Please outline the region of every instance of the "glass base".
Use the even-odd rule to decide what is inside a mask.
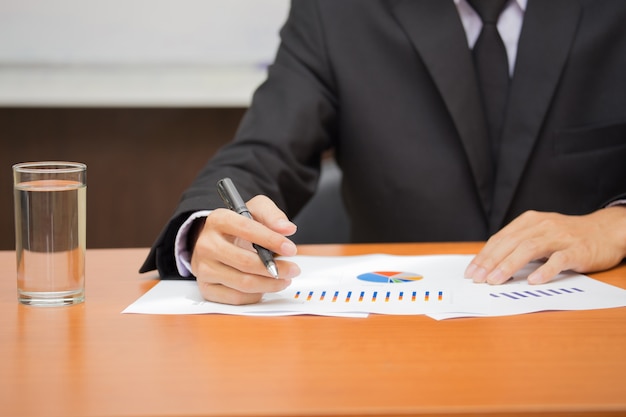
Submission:
[[[72,291],[48,292],[44,292],[22,291],[18,290],[18,301],[25,305],[41,307],[52,307],[67,306],[77,304],[84,302],[85,296],[84,290]]]

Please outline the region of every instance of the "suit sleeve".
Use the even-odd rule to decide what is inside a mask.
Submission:
[[[158,270],[161,277],[178,277],[174,256],[174,240],[178,230],[190,213],[224,206],[215,190],[218,179],[228,176],[234,180],[245,200],[260,194],[268,195],[290,218],[294,216],[314,193],[319,178],[321,157],[324,151],[333,146],[335,133],[336,99],[331,67],[327,59],[323,27],[316,0],[293,1],[287,21],[281,30],[281,42],[274,62],[268,69],[267,80],[256,90],[250,107],[244,116],[233,141],[220,150],[202,169],[199,174],[182,196],[175,212],[157,239],[140,271]]]

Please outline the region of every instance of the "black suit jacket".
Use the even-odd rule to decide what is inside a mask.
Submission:
[[[302,0],[293,2],[290,15],[281,33],[282,42],[265,84],[260,86],[234,140],[205,167],[183,197],[169,224],[161,234],[142,270],[158,268],[162,276],[176,275],[173,257],[173,241],[176,231],[190,211],[222,206],[214,186],[220,177],[229,176],[243,189],[244,198],[265,193],[292,217],[315,191],[321,152],[332,147],[343,172],[343,196],[352,220],[354,242],[385,241],[446,241],[483,240],[527,209],[574,214],[590,213],[626,191],[626,3],[622,0],[530,0],[524,18],[499,155],[492,158],[470,51],[460,19],[452,0]]]

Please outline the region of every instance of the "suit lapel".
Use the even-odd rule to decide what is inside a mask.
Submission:
[[[470,164],[474,178],[485,212],[489,214],[492,198],[493,174],[490,147],[487,137],[487,131],[470,51],[467,45],[467,40],[456,8],[452,0],[399,0],[392,3],[392,11],[398,22],[403,28],[420,55],[436,85],[455,124]]]
[[[580,14],[580,7],[577,1],[567,0],[536,1],[530,0],[525,14],[523,26],[519,41],[515,72],[512,83],[503,134],[494,194],[493,211],[490,217],[490,232],[494,232],[503,226],[507,212],[540,131],[566,61],[574,37]]]

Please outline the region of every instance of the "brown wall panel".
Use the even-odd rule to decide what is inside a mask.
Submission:
[[[13,163],[37,160],[72,160],[86,163],[88,167],[87,222],[87,246],[91,248],[150,246],[171,214],[182,192],[217,149],[232,138],[245,109],[119,108],[0,108],[0,250],[14,249],[12,176],[11,167]]]

